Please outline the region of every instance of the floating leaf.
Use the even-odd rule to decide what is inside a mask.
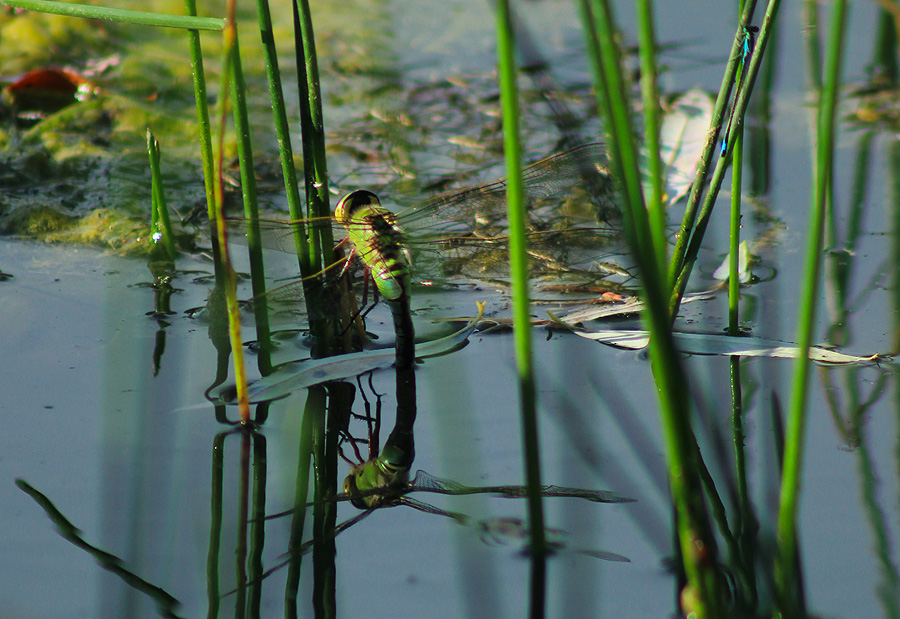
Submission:
[[[800,355],[800,348],[790,343],[754,337],[732,336],[720,334],[684,333],[672,333],[676,349],[684,353],[703,355],[720,355],[750,357],[796,358]],[[612,346],[632,350],[641,350],[649,344],[649,333],[643,330],[606,330],[593,332],[575,331],[579,336]],[[874,363],[888,358],[882,355],[856,356],[813,345],[809,350],[809,358],[819,363],[833,365]]]
[[[375,370],[389,367],[395,362],[396,354],[393,348],[366,351],[317,359],[309,359],[285,363],[277,368],[273,373],[250,384],[248,388],[248,397],[251,403],[256,403],[284,398],[295,391],[328,381],[341,380]],[[477,316],[462,329],[448,336],[415,345],[415,357],[420,358],[432,357],[450,353],[464,346],[469,336],[474,330],[483,313],[485,304],[479,301]],[[228,390],[221,390],[217,399],[223,403],[230,404],[234,403]]]
[[[574,309],[565,314],[557,313],[552,315],[555,320],[572,325],[604,318],[618,317],[640,313],[644,307],[643,301],[636,297],[627,297],[622,303],[602,303]],[[681,305],[701,300],[707,300],[714,297],[710,292],[704,292],[689,295],[685,295]]]

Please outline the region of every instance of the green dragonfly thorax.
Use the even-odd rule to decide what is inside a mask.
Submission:
[[[344,481],[343,486],[344,493],[350,495],[350,501],[356,507],[361,509],[390,504],[393,499],[407,487],[409,479],[409,466],[396,466],[384,458],[378,457],[354,466]]]
[[[353,245],[363,263],[370,271],[380,293],[390,302],[409,297],[411,283],[409,252],[403,244],[405,236],[392,212],[383,207],[375,194],[366,190],[358,190],[350,193],[341,200],[335,209],[335,219],[347,230],[349,242]]]

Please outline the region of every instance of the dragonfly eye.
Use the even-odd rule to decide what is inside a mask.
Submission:
[[[350,220],[357,211],[365,207],[380,206],[380,200],[375,194],[367,190],[357,190],[348,194],[340,201],[335,209],[335,217],[340,222],[345,222]]]

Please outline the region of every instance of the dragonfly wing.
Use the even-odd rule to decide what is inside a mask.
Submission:
[[[608,202],[614,191],[608,169],[608,161],[603,144],[595,143],[579,147],[537,162],[523,169],[523,181],[528,201],[529,212],[536,213],[545,200],[561,197],[579,186],[593,202]],[[408,231],[419,229],[436,229],[453,230],[466,225],[471,228],[476,223],[493,222],[506,216],[506,179],[501,179],[464,189],[441,193],[403,211],[397,215],[397,222]]]
[[[529,215],[528,245],[534,274],[570,270],[614,251],[619,233],[615,228],[598,224],[598,205],[613,202],[615,194],[607,168],[608,161],[602,144],[596,143],[582,146],[535,163],[523,169],[523,178],[528,199]],[[408,249],[403,252],[413,262],[415,272],[429,276],[506,276],[508,272],[506,209],[506,181],[501,179],[465,189],[441,193],[397,214],[396,222],[402,229]],[[291,222],[283,220],[262,220],[258,223],[264,246],[289,252],[295,251]],[[246,219],[234,219],[229,222],[237,237],[244,238]],[[342,226],[334,226],[336,237],[345,236]],[[312,221],[298,222],[309,226]],[[561,208],[564,197],[568,202]]]
[[[434,277],[505,277],[509,275],[508,237],[504,235],[485,237],[472,233],[462,234],[426,235],[409,239],[407,245],[412,254],[413,272],[419,276]],[[533,276],[590,270],[601,260],[621,250],[624,243],[620,230],[610,226],[596,227],[573,227],[529,232],[526,237],[530,271]]]
[[[317,224],[325,224],[330,225],[334,223],[333,217],[302,220],[272,219],[261,219],[257,220],[261,241],[263,247],[288,253],[297,253],[294,235],[294,231],[301,228],[308,233],[309,226]],[[228,231],[230,241],[246,244],[249,222],[246,218],[226,218],[226,227]],[[337,241],[346,236],[341,226],[333,226],[335,237]]]

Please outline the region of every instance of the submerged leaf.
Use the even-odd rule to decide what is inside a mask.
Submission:
[[[695,176],[698,163],[707,139],[707,133],[713,110],[713,99],[704,91],[696,89],[686,92],[674,101],[665,116],[660,131],[661,151],[660,155],[666,168],[665,205],[671,205],[675,203],[689,192]]]
[[[752,257],[746,240],[739,243],[738,256],[738,279],[740,283],[749,283],[751,279],[751,272],[750,265],[752,261]],[[729,277],[730,256],[726,256],[722,264],[713,272],[713,277],[720,281],[727,281]]]
[[[799,356],[800,348],[795,345],[779,341],[754,337],[738,337],[721,334],[681,333],[673,333],[673,338],[676,349],[684,353],[703,355],[720,355],[750,357],[795,358]],[[641,350],[649,344],[649,332],[642,330],[607,330],[605,331],[587,332],[575,331],[579,336],[612,346],[632,350]],[[809,358],[819,363],[836,365],[873,363],[887,358],[881,355],[858,356],[847,354],[813,345],[809,350]]]

